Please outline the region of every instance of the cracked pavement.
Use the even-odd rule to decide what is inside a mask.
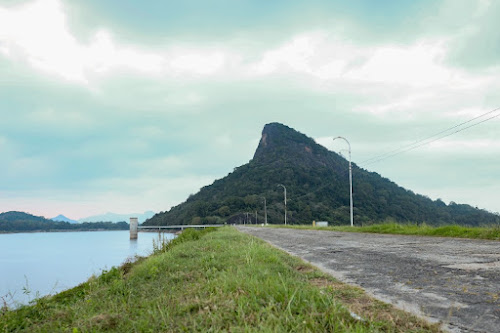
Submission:
[[[272,228],[237,226],[238,230],[258,237],[278,248],[307,261],[344,282],[359,286],[376,298],[404,310],[424,317],[432,322],[441,322],[444,329],[453,332],[483,332],[491,333],[500,332],[500,242],[494,241],[432,237],[394,235]]]

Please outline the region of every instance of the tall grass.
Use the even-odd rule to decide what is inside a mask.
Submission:
[[[191,228],[186,229],[176,237],[172,239],[167,239],[160,233],[157,240],[153,239],[153,247],[152,254],[157,255],[168,251],[172,248],[178,245],[188,241],[192,241],[200,239],[204,235],[208,233],[216,230],[217,229],[212,227],[210,228],[205,228],[200,230],[196,230]]]
[[[339,231],[350,232],[360,232],[410,235],[431,236],[464,238],[494,240],[500,240],[500,226],[484,227],[468,227],[456,225],[448,225],[435,227],[425,224],[402,224],[391,222],[359,227],[342,226],[320,227],[314,227],[311,225],[299,225],[285,226],[290,228],[307,229],[313,229]],[[282,225],[272,226],[275,227],[286,227]]]

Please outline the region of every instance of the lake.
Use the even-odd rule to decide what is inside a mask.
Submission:
[[[129,241],[129,231],[99,231],[97,232],[61,232],[0,234],[0,307],[4,304],[2,299],[11,307],[21,304],[25,304],[36,297],[56,293],[73,287],[87,280],[88,278],[112,267],[121,265],[128,258],[138,255],[145,256],[151,253],[153,248],[153,239],[158,239],[158,233],[140,232],[137,240]],[[172,239],[176,235],[164,233],[165,238]]]

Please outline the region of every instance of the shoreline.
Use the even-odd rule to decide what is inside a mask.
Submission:
[[[129,229],[67,229],[59,230],[55,229],[57,230],[40,230],[20,231],[0,231],[0,234],[8,234],[29,233],[44,233],[63,232],[83,232],[110,231],[126,231]]]

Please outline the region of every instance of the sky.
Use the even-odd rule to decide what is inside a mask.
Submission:
[[[308,135],[334,152],[345,149],[345,143],[331,139],[341,134],[351,143],[352,161],[415,192],[448,202],[464,203],[500,213],[500,117],[398,155],[365,166],[362,162],[431,136],[500,107],[500,2],[491,0],[351,0],[272,0],[186,0],[182,1],[84,0],[0,0],[0,212],[18,210],[49,218],[61,214],[76,219],[107,212],[125,213],[149,211],[165,211],[252,158],[265,123],[280,122]]]

